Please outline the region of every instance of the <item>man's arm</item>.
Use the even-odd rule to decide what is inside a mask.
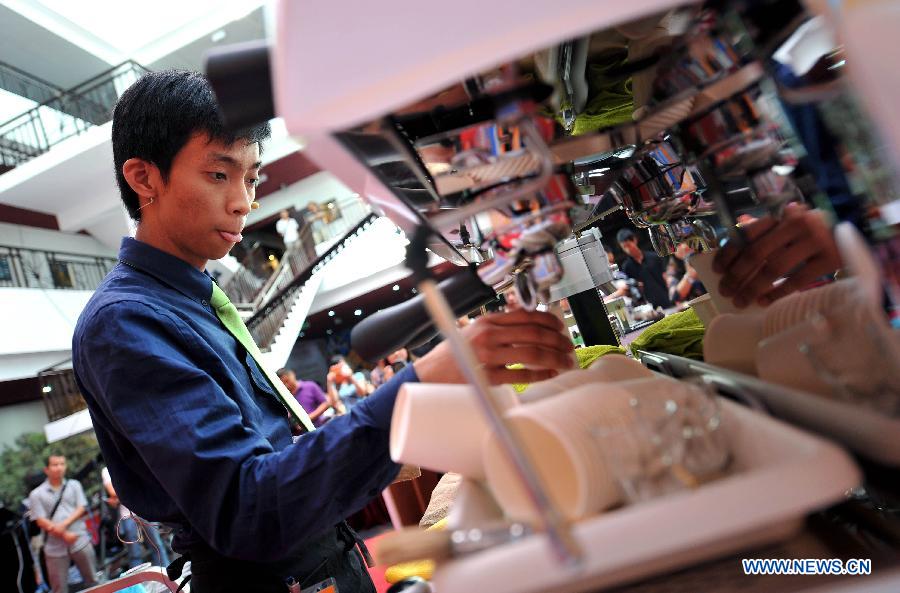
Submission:
[[[674,292],[675,292],[673,300],[684,300],[689,294],[693,287],[694,282],[697,278],[697,274],[693,267],[688,264],[684,275],[675,286]]]
[[[78,506],[74,509],[72,513],[58,524],[65,532],[74,522],[78,520],[86,514],[87,501],[81,484],[75,480],[69,480],[68,487],[74,489],[77,503]]]
[[[109,474],[108,468],[103,468],[102,473],[104,489],[107,491],[107,502],[113,507],[117,507],[119,503],[118,496],[112,484],[111,478]]]
[[[334,380],[334,374],[329,373],[326,380],[327,399],[332,407],[335,409],[336,414],[342,415],[347,412],[341,400]]]
[[[73,350],[75,368],[93,416],[132,445],[168,498],[189,521],[192,529],[214,549],[228,557],[257,561],[281,559],[306,538],[322,532],[361,508],[393,481],[400,467],[389,456],[390,423],[397,391],[404,382],[417,381],[420,376],[432,382],[458,383],[464,380],[445,342],[356,405],[351,414],[336,417],[320,429],[305,434],[280,452],[244,422],[240,407],[209,374],[209,362],[217,356],[182,320],[138,301],[109,304],[90,319],[81,322]],[[536,382],[556,375],[556,369],[572,368],[571,343],[562,333],[562,323],[550,314],[521,312],[482,319],[463,330],[483,364],[490,382]],[[141,504],[147,497],[136,497],[138,504],[132,504],[122,483],[117,488],[137,514],[155,519]],[[518,371],[507,368],[510,356],[535,368]],[[142,386],[138,397],[133,386]]]
[[[321,404],[314,410],[308,413],[309,419],[313,421],[317,420],[323,413],[332,406],[326,401]]]
[[[76,372],[89,395],[93,415],[99,415],[135,448],[156,480],[198,534],[212,547],[224,555],[251,560],[269,560],[282,557],[304,539],[326,530],[359,509],[391,483],[400,467],[389,459],[388,432],[394,399],[401,382],[418,380],[412,368],[355,408],[353,414],[339,417],[278,452],[264,436],[248,428],[236,403],[193,357],[204,355],[203,347],[181,321],[136,302],[107,305],[90,324],[97,329],[80,332],[75,351]],[[134,512],[153,519],[144,509],[132,504]],[[133,385],[141,385],[141,397],[135,397]]]
[[[332,407],[325,395],[317,384],[313,383],[308,384],[308,388],[312,390],[314,399],[313,401],[319,404],[314,410],[308,413],[310,420],[314,421],[320,417],[325,411]]]
[[[56,524],[45,518],[42,517],[34,519],[34,521],[40,528],[48,533],[56,535],[59,530]]]
[[[357,396],[364,397],[368,395],[368,392],[364,381],[359,380],[356,373],[352,373],[350,379],[355,388]]]
[[[62,537],[66,532],[66,528],[60,523],[54,522],[47,517],[49,510],[45,508],[38,496],[31,495],[30,510],[33,522],[41,529],[51,536]]]

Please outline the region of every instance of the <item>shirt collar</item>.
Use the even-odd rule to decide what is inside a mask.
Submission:
[[[45,486],[48,490],[55,491],[58,489],[54,488],[52,484],[49,482],[49,479],[45,479],[42,485],[43,486]],[[60,487],[64,486],[66,482],[66,478],[63,478],[62,482],[60,483]]]
[[[155,278],[161,282],[177,290],[189,298],[201,302],[208,300],[212,293],[212,279],[206,272],[202,272],[183,260],[156,248],[148,244],[126,236],[122,241],[119,253],[119,261],[129,266],[139,270]]]

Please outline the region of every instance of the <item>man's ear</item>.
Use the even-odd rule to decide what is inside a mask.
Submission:
[[[152,162],[137,158],[132,158],[125,161],[122,167],[122,172],[126,181],[131,188],[140,198],[147,199],[153,198],[158,194],[162,180],[157,167]]]

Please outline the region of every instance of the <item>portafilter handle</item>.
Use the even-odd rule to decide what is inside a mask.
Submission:
[[[438,332],[426,309],[421,294],[404,302],[377,312],[358,323],[351,331],[351,346],[360,357],[370,362],[374,362],[401,348],[416,342],[421,343]],[[482,282],[474,268],[468,267],[462,269],[451,277],[440,282],[438,286],[457,316],[465,315],[497,297],[493,288]]]

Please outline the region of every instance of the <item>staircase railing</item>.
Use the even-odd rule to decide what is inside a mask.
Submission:
[[[0,88],[16,95],[29,99],[38,103],[43,103],[63,94],[64,89],[8,64],[0,62]]]
[[[241,266],[221,287],[238,309],[253,312],[263,303],[304,269],[315,259],[315,249],[311,231],[308,225],[299,230],[299,238],[295,245],[284,253],[279,261],[278,266],[265,277],[257,272],[262,269],[271,268],[265,249],[261,246],[254,247],[241,261]]]
[[[93,126],[103,124],[111,120],[113,109],[118,98],[127,88],[148,70],[134,61],[127,61],[84,82],[58,96],[49,99],[20,115],[0,124],[0,166],[15,167],[43,153],[64,140],[84,132]]]
[[[39,288],[83,290],[94,290],[117,262],[115,258],[60,252],[48,251],[0,245],[0,287]]]
[[[245,322],[259,348],[264,351],[270,347],[278,331],[283,325],[289,314],[298,294],[313,274],[319,271],[334,257],[343,249],[346,243],[367,227],[378,217],[374,214],[370,213],[363,218],[302,271],[296,274],[291,281],[281,288]]]

